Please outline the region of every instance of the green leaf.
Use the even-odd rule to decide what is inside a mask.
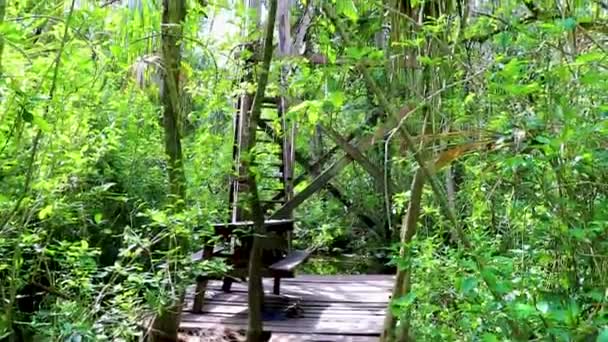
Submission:
[[[598,336],[596,341],[599,342],[608,342],[608,328],[604,328],[600,334]]]
[[[568,229],[568,234],[576,240],[582,241],[583,240],[587,237],[587,233],[584,229],[578,228],[573,228],[569,230]]]
[[[40,128],[43,132],[48,133],[51,131],[50,124],[49,126],[48,122],[41,117],[39,116],[35,116],[33,119],[33,123]]]
[[[550,308],[550,304],[546,301],[541,301],[536,304],[536,306],[537,310],[541,312],[542,314],[546,314],[549,312]]]
[[[391,310],[393,314],[398,315],[414,303],[416,296],[415,292],[411,292],[406,295],[395,300],[391,302]]]
[[[350,19],[352,21],[357,21],[358,19],[358,12],[353,0],[338,0],[337,3],[337,11],[338,13],[343,15]]]
[[[577,24],[576,20],[574,18],[570,17],[562,21],[561,26],[567,31],[573,31]]]
[[[540,87],[538,83],[535,82],[523,85],[519,84],[508,84],[504,86],[505,90],[513,95],[520,96],[524,95],[528,95],[539,91]]]
[[[521,319],[526,319],[536,313],[536,310],[534,306],[524,303],[517,303],[514,308],[517,316]]]
[[[334,91],[336,92],[332,92],[329,96],[329,99],[332,103],[335,108],[341,108],[343,105],[345,101],[345,96],[343,92],[339,91]]]
[[[462,281],[461,286],[461,292],[466,295],[470,293],[471,291],[475,289],[478,283],[477,279],[473,277],[467,277]]]
[[[168,220],[168,218],[165,212],[161,211],[153,211],[151,214],[150,218],[156,223],[161,224],[165,224]]]
[[[581,54],[577,56],[576,61],[576,63],[584,64],[592,62],[599,61],[603,60],[606,56],[603,52],[593,51],[595,52],[590,52]]]
[[[34,118],[33,114],[26,109],[23,109],[21,112],[21,117],[25,122],[32,123],[34,119]]]
[[[94,216],[94,220],[96,224],[98,224],[102,222],[103,218],[103,217],[102,213],[96,213]]]
[[[499,340],[497,336],[493,334],[489,333],[485,333],[483,336],[483,342],[498,342]]]
[[[42,209],[38,214],[38,218],[41,220],[43,220],[50,216],[52,214],[53,210],[53,206],[52,205],[48,205]]]

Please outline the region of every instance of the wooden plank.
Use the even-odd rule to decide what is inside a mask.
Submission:
[[[339,309],[350,310],[386,309],[388,301],[374,302],[315,302],[306,300],[306,301],[300,302],[303,307],[309,307],[314,309],[319,308],[326,308],[330,307]],[[225,300],[214,298],[208,299],[205,301],[211,305],[228,306],[247,307],[247,302],[244,297],[229,300]],[[282,305],[281,304],[269,302],[265,297],[265,303],[271,307]],[[191,299],[193,297],[189,297],[187,300]]]
[[[292,211],[297,207],[327,184],[330,180],[350,164],[354,160],[349,156],[347,155],[340,158],[318,176],[304,189],[295,195],[292,199],[287,202],[280,208],[271,215],[271,218],[281,217],[287,213]],[[361,149],[365,150],[361,145]]]
[[[274,320],[265,319],[264,328],[278,338],[283,335],[295,339],[292,341],[308,341],[309,336],[315,336],[320,341],[359,341],[355,339],[347,339],[352,336],[362,337],[362,342],[377,339],[380,333],[391,291],[393,276],[385,275],[365,276],[315,276],[305,275],[294,279],[286,279],[283,283],[283,295],[279,296],[269,294],[265,295],[265,308],[278,313]],[[209,329],[215,328],[246,329],[248,317],[246,283],[235,283],[231,293],[225,293],[220,290],[221,282],[212,281],[207,292],[206,304],[201,315],[183,311],[180,329],[184,330]],[[280,313],[293,303],[298,303],[301,310],[298,318],[288,318]],[[188,303],[192,296],[190,291],[186,298]],[[272,282],[266,281],[267,288]]]
[[[319,317],[323,314],[326,316],[342,316],[346,315],[351,316],[374,316],[379,315],[384,316],[386,309],[384,306],[369,307],[370,308],[361,307],[357,307],[346,305],[312,306],[303,304],[298,305],[302,310],[302,317]],[[201,314],[223,314],[232,315],[249,312],[247,308],[242,302],[241,305],[217,304],[213,302],[207,302]],[[285,308],[287,305],[270,305],[265,302],[265,307],[271,310],[274,309],[279,310]]]
[[[331,342],[378,342],[378,336],[350,335],[321,334],[301,334],[289,333],[291,334],[283,333],[273,333],[269,342]]]
[[[332,290],[327,290],[323,291],[317,290],[313,291],[299,290],[295,290],[286,287],[284,293],[289,293],[294,296],[300,297],[304,301],[313,301],[319,303],[331,303],[335,302],[356,303],[387,303],[390,297],[390,293],[382,293],[354,292],[350,294],[342,293],[337,293]],[[239,296],[247,295],[245,291],[238,291],[233,290],[229,293],[220,294],[220,289],[208,289],[206,296],[207,300],[215,299],[216,297],[222,295],[221,300],[238,300]],[[266,287],[267,292],[267,296],[271,294],[268,290],[273,287]]]
[[[302,283],[290,282],[291,279],[286,279],[283,283],[286,289],[289,289],[298,292],[314,293],[317,291],[324,291],[322,292],[332,291],[336,292],[343,291],[361,292],[368,293],[384,293],[391,288],[392,284],[391,282],[371,282],[356,284],[358,283],[333,282],[335,283]],[[247,284],[244,282],[239,282],[233,287],[234,291],[247,291]],[[220,287],[221,282],[213,282],[209,285],[211,289]],[[266,286],[272,285],[271,281],[265,279],[264,284]]]
[[[333,275],[323,276],[309,275],[299,274],[297,278],[285,280],[284,284],[302,284],[306,283],[319,284],[341,283],[354,285],[361,284],[367,284],[375,286],[382,286],[387,285],[392,287],[394,280],[394,275],[360,275],[338,276],[331,276]],[[373,287],[369,288],[373,290]]]
[[[197,252],[193,253],[191,257],[192,259],[192,261],[199,261],[203,259],[204,249],[202,249]],[[213,255],[216,255],[226,250],[226,246],[219,245],[215,245],[213,251]]]
[[[352,334],[356,331],[359,334],[379,334],[384,317],[378,316],[374,318],[369,317],[364,320],[345,317],[344,319],[334,318],[330,321],[314,319],[289,319],[282,321],[264,321],[264,330],[275,332],[292,333],[296,332],[303,333],[308,333],[312,332],[317,333],[348,334]],[[225,327],[233,327],[239,329],[243,328],[247,326],[247,318],[234,318],[214,317],[184,313],[181,320],[180,328],[204,328],[207,326],[216,326],[220,324]]]
[[[269,342],[374,342],[378,341],[378,336],[354,335],[319,334],[301,333],[303,334],[293,333],[281,333],[273,332]],[[191,342],[209,342],[209,336],[191,336],[183,335],[187,338],[186,341]],[[218,325],[214,327],[208,327],[208,329],[218,329],[221,331],[224,327]],[[185,331],[192,330],[200,330],[198,329],[181,329]]]
[[[287,256],[283,259],[269,266],[269,269],[276,271],[283,271],[285,272],[292,271],[298,266],[308,259],[311,253],[310,251],[294,250]]]
[[[329,281],[338,280],[351,283],[356,283],[365,280],[373,281],[380,280],[388,280],[392,281],[395,279],[395,275],[381,274],[370,274],[348,275],[317,275],[301,274],[297,279],[289,280],[291,282],[298,281],[296,282],[305,281],[307,282],[312,281]]]
[[[391,289],[390,283],[386,283],[384,286],[380,286],[368,284],[357,284],[335,283],[321,283],[297,284],[284,281],[283,284],[285,289],[289,289],[295,293],[303,292],[307,293],[332,292],[339,292],[348,291],[354,293],[382,294]],[[246,292],[247,290],[245,283],[234,283],[233,292]],[[208,287],[212,290],[221,288],[221,284],[213,283]],[[267,282],[263,283],[267,287],[271,285]],[[374,288],[370,290],[369,286],[374,286]]]
[[[213,227],[219,227],[217,228],[226,227],[241,228],[253,226],[253,221],[240,221],[236,222],[222,223],[213,224]],[[289,225],[293,224],[294,220],[292,219],[269,219],[264,222],[266,227],[272,227],[276,226]]]

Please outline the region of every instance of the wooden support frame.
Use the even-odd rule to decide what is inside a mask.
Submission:
[[[377,185],[378,189],[384,189],[384,178],[385,178],[383,170],[375,165],[360,151],[354,146],[347,141],[336,131],[333,128],[322,125],[320,126],[327,136],[328,136],[343,150],[353,159],[365,169],[372,177]]]
[[[347,154],[336,161],[320,174],[304,189],[287,202],[272,215],[271,218],[281,217],[286,212],[290,212],[292,211],[329,182],[332,178],[338,174],[352,162],[354,158]],[[391,129],[397,126],[399,118],[390,118],[380,126],[376,131],[374,135],[368,135],[360,139],[356,147],[361,153],[365,152],[370,149],[372,145],[376,142],[376,137],[380,136],[382,137]],[[401,114],[402,116],[407,115],[407,111]]]
[[[340,150],[340,147],[336,145],[329,149],[326,153],[313,163],[305,164],[310,166],[306,171],[311,172],[307,170],[316,170],[323,166],[333,156]],[[363,127],[376,126],[377,122],[381,119],[384,114],[378,110],[374,110],[371,115],[367,118]],[[364,134],[364,128],[358,128],[347,136],[345,140],[350,143],[353,139]],[[294,186],[298,185],[302,181],[307,177],[305,175],[301,175],[294,180]],[[296,162],[298,157],[296,153]]]
[[[331,194],[348,208],[352,208],[353,204],[343,195],[343,191],[340,190],[337,185],[328,182],[325,186],[330,194]],[[307,157],[303,155],[294,149],[295,161],[303,167],[306,173],[311,174],[314,166],[310,162]],[[355,213],[360,220],[370,228],[378,227],[380,223],[378,219],[365,213],[356,210]],[[270,137],[276,141],[280,139],[274,129],[265,122],[258,122],[258,126],[266,132]],[[325,155],[327,161],[332,154],[332,151],[336,151],[340,148],[336,146]],[[293,182],[297,185],[297,180]]]

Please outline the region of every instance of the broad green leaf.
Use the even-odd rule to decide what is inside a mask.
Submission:
[[[489,333],[485,333],[483,336],[483,342],[498,342],[499,340],[497,336],[493,334]]]
[[[547,314],[549,312],[550,308],[550,304],[546,301],[541,301],[536,304],[536,306],[537,310],[543,314]]]
[[[335,108],[341,108],[343,105],[345,101],[345,96],[343,92],[339,91],[334,91],[336,92],[332,92],[329,96],[329,99],[332,103]]]
[[[581,54],[576,57],[576,63],[584,64],[597,61],[600,61],[606,58],[606,54],[602,52],[596,51],[591,51],[593,52],[589,52]]]
[[[103,214],[101,213],[96,213],[94,216],[94,220],[96,224],[98,224],[102,222],[103,218]]]
[[[48,205],[43,208],[43,209],[39,211],[38,216],[39,219],[42,220],[46,219],[48,217],[52,214],[53,210],[53,205]]]
[[[505,90],[513,95],[519,96],[526,95],[527,95],[538,92],[540,88],[539,84],[535,82],[527,84],[509,84],[504,86]]]
[[[461,286],[461,292],[466,295],[468,294],[477,287],[478,282],[476,278],[472,277],[467,277],[462,281]]]
[[[567,31],[573,31],[577,24],[576,20],[574,18],[570,17],[565,19],[561,22],[562,27]]]
[[[579,228],[572,228],[568,230],[568,234],[575,239],[580,241],[584,240],[587,236],[587,232],[583,229]]]
[[[604,328],[598,336],[596,341],[599,342],[608,342],[608,328]]]
[[[162,211],[153,211],[151,215],[151,219],[155,222],[160,224],[164,224],[166,223],[168,219],[166,214]]]
[[[21,117],[25,122],[32,123],[34,119],[34,117],[32,113],[28,110],[24,108],[21,113]]]
[[[51,130],[50,126],[46,120],[39,116],[35,116],[34,118],[33,116],[33,123],[40,128],[43,132],[47,133],[51,132]]]
[[[337,4],[337,11],[338,13],[343,15],[350,19],[352,21],[357,21],[358,19],[358,12],[353,0],[338,0],[336,6]]]
[[[391,305],[391,309],[394,314],[398,315],[400,314],[410,306],[413,304],[416,298],[416,294],[415,292],[411,292],[406,295],[397,299],[392,301]]]
[[[516,303],[514,309],[517,315],[520,319],[526,319],[537,312],[534,306],[524,303]]]

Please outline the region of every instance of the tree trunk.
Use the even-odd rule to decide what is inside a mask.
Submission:
[[[416,232],[421,205],[421,200],[425,179],[424,173],[420,167],[416,172],[410,190],[411,196],[409,201],[407,214],[403,217],[400,241],[402,245],[400,252],[400,259],[408,258],[409,251],[407,246],[411,241]],[[384,342],[393,341],[405,341],[409,340],[409,322],[402,322],[395,340],[395,327],[397,320],[389,308],[386,314],[382,333],[380,341]],[[410,289],[410,285],[411,267],[408,262],[408,267],[398,269],[391,299],[395,300],[408,294]]]
[[[266,33],[264,43],[263,59],[251,112],[247,139],[248,143],[242,160],[243,166],[247,172],[250,194],[249,202],[254,226],[254,237],[249,261],[248,306],[249,312],[248,321],[247,342],[261,342],[263,329],[261,313],[263,301],[263,290],[261,274],[262,264],[262,256],[261,239],[265,233],[264,216],[259,197],[255,175],[250,166],[255,162],[255,156],[252,152],[256,144],[256,131],[261,112],[262,104],[268,79],[273,49],[273,38],[277,7],[277,0],[270,0],[269,13],[267,20]]]
[[[0,0],[0,24],[3,24],[4,22],[7,4],[7,0]],[[0,75],[2,75],[2,61],[4,46],[4,38],[0,36]]]
[[[179,75],[181,56],[179,43],[182,33],[182,24],[186,15],[186,0],[163,0],[163,6],[161,32],[162,41],[163,79],[161,86],[160,97],[163,109],[163,124],[165,140],[165,149],[168,159],[169,194],[174,212],[180,211],[184,208],[185,190],[185,176],[183,168],[181,138],[179,121],[181,113],[180,102]],[[160,313],[154,320],[150,334],[150,342],[172,342],[177,341],[181,312],[185,290],[179,288],[175,298],[171,299],[171,304]],[[168,244],[169,249],[178,248],[181,255],[185,255],[189,252],[188,238],[177,238]],[[174,262],[167,262],[170,274],[176,277],[177,270]]]

